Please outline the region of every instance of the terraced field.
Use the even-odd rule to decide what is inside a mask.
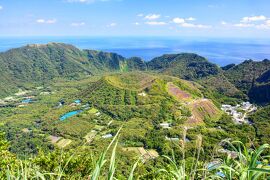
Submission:
[[[180,84],[180,87],[171,82],[167,83],[167,89],[168,93],[178,101],[187,104],[187,106],[191,112],[192,115],[188,119],[185,124],[189,126],[195,126],[193,125],[203,124],[206,118],[211,119],[218,119],[221,114],[220,110],[214,105],[212,101],[208,99],[202,98],[199,96],[194,96],[194,94],[189,93],[188,90],[193,92],[199,91],[193,86],[187,86],[187,84],[184,86]],[[183,89],[179,88],[182,87]]]
[[[192,125],[202,124],[203,122],[206,118],[211,119],[216,119],[216,120],[220,117],[221,113],[221,111],[215,106],[211,100],[207,99],[197,99],[199,100],[195,100],[189,104],[189,109],[190,107],[192,114],[192,118],[191,116],[185,124]]]
[[[191,95],[188,93],[182,90],[178,87],[173,84],[174,83],[169,82],[167,85],[168,91],[168,93],[177,99],[177,100],[182,101],[187,100],[191,98]]]
[[[159,155],[157,151],[153,149],[146,149],[143,147],[126,147],[128,148],[123,148],[123,150],[129,152],[133,152],[137,154],[142,160],[144,162],[148,160],[157,158]]]

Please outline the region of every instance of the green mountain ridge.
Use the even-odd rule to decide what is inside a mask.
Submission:
[[[255,103],[269,103],[269,82],[270,60],[264,60],[259,62],[250,60],[245,61],[237,65],[232,64],[221,68],[203,57],[193,53],[167,54],[153,59],[147,62],[138,57],[126,58],[118,54],[92,50],[81,50],[71,45],[59,43],[48,43],[50,44],[40,45],[36,44],[10,50],[6,52],[0,53],[0,67],[4,70],[0,72],[0,98],[16,92],[18,88],[22,89],[39,85],[45,84],[56,78],[71,79],[79,79],[83,77],[113,72],[150,71],[177,77],[183,79],[197,82],[209,89],[220,98],[222,96],[245,99],[248,97]],[[257,95],[259,90],[263,95]]]
[[[264,59],[266,60],[261,61],[257,61],[247,60],[226,70],[224,74],[229,81],[233,84],[236,85],[234,86],[243,92],[243,93],[247,94],[251,101],[257,103],[263,104],[268,103],[270,102],[270,92],[269,87],[270,72],[269,74],[270,68],[270,60]]]
[[[258,77],[259,78],[264,73],[268,70],[270,69],[270,60],[264,60],[259,62],[250,60],[247,60],[225,71],[225,75],[228,79],[229,81],[233,83],[236,87],[245,92],[249,90],[247,89],[250,89]]]
[[[209,76],[218,74],[220,72],[220,68],[203,57],[196,54],[190,53],[183,53],[179,54],[165,55],[155,58],[147,63],[149,69],[152,70],[157,70],[163,73],[170,75],[176,76],[183,79],[190,80],[194,80]]]
[[[106,72],[119,71],[124,63],[132,69],[141,67],[140,65],[136,65],[136,62],[141,63],[140,61],[129,61],[117,54],[113,53],[108,53],[100,51],[86,50],[81,50],[71,45],[56,43],[51,43],[44,45],[29,45],[19,48],[13,49],[3,53],[0,53],[0,64],[2,71],[0,73],[0,90],[2,95],[12,94],[9,92],[18,88],[19,87],[23,87],[28,84],[38,84],[45,83],[55,78],[67,78],[72,79],[81,77],[87,75],[92,75]]]

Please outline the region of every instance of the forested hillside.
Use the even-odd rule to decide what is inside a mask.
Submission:
[[[247,60],[242,63],[231,68],[225,71],[225,75],[229,80],[231,82],[238,88],[244,92],[247,93],[249,90],[254,84],[258,78],[263,75],[266,71],[270,69],[270,60],[264,60],[260,62],[253,61],[251,60]]]
[[[254,123],[254,128],[255,126],[257,136],[260,137],[261,140],[260,143],[269,143],[270,135],[270,106],[267,106],[258,111],[253,115],[251,117],[252,122]]]
[[[270,77],[270,60],[265,59],[265,60],[257,62],[256,61],[248,60],[238,65],[232,66],[233,67],[227,69],[224,74],[232,84],[233,84],[240,90],[244,93],[247,94],[251,101],[258,103],[269,103],[270,101],[269,81]]]
[[[157,71],[163,74],[167,74],[178,77],[183,79],[195,81],[199,83],[206,88],[212,91],[211,96],[221,102],[232,103],[238,100],[235,99],[245,99],[246,97],[243,92],[236,88],[234,84],[233,84],[225,77],[224,72],[221,68],[205,59],[205,58],[195,54],[189,53],[184,53],[180,54],[165,55],[155,58],[147,63],[149,69]]]
[[[198,55],[190,53],[183,53],[181,54],[163,55],[163,56],[155,58],[148,63],[147,64],[149,69],[152,70],[157,70],[161,72],[169,75],[176,76],[180,78],[190,80],[194,80],[209,76],[218,74],[220,72],[220,68],[216,65],[212,63],[211,63],[204,58]]]
[[[144,63],[139,59],[134,58],[134,60],[127,60],[123,57],[114,53],[108,53],[99,51],[87,50],[81,50],[71,45],[56,43],[50,43],[45,45],[28,45],[24,47],[13,49],[3,53],[0,53],[0,64],[1,68],[0,77],[0,96],[10,94],[10,91],[16,92],[18,87],[28,87],[34,84],[40,84],[45,83],[55,78],[60,78],[75,79],[80,77],[108,72],[125,70],[126,69],[145,69]]]
[[[266,104],[270,102],[269,80],[270,78],[270,61],[268,60],[257,62],[251,60],[245,61],[239,65],[231,64],[221,68],[198,55],[190,53],[173,54],[169,54],[158,57],[148,62],[138,57],[125,58],[117,54],[91,50],[81,50],[71,45],[56,43],[50,43],[45,45],[29,45],[19,48],[10,50],[0,54],[0,65],[2,70],[0,73],[0,96],[3,97],[18,91],[18,88],[27,89],[39,85],[46,84],[57,78],[68,79],[78,79],[83,77],[107,73],[116,72],[143,71],[150,71],[173,76],[188,80],[196,81],[206,88],[212,91],[212,94],[221,102],[233,103],[238,99],[244,100],[249,99],[253,102],[262,104]]]

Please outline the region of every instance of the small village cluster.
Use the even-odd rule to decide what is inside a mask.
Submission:
[[[23,90],[19,89],[19,91],[13,95],[11,96],[6,97],[2,99],[0,99],[0,107],[23,107],[27,106],[32,103],[36,101],[37,99],[35,98],[39,95],[47,95],[54,94],[54,92],[46,91],[42,91],[43,87],[36,87],[35,89],[31,90]]]
[[[249,114],[254,113],[257,109],[257,107],[249,102],[243,102],[240,104],[235,105],[237,106],[228,105],[226,104],[222,105],[221,110],[223,111],[232,117],[233,121],[238,124],[249,123],[250,123],[247,118]]]

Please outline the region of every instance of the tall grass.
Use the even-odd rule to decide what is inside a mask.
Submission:
[[[18,180],[39,179],[44,180],[48,179],[52,180],[71,179],[83,179],[83,177],[69,176],[67,176],[63,173],[74,156],[74,154],[68,158],[67,163],[63,164],[59,163],[59,165],[55,171],[51,173],[43,172],[36,166],[28,161],[24,161],[20,160],[20,164],[16,169],[16,170],[7,168],[5,172],[6,179],[11,180]],[[101,178],[104,179],[104,174],[102,174],[102,171],[105,164],[108,161],[106,157],[108,152],[113,145],[114,144],[113,150],[112,151],[110,160],[109,169],[105,170],[107,175],[106,179],[111,180],[112,180],[116,177],[114,177],[116,169],[116,150],[118,143],[118,138],[121,128],[120,128],[106,149],[101,154],[95,164],[94,169],[90,174],[88,178],[89,179],[93,180],[97,180]],[[131,171],[131,175],[130,180],[134,179],[133,178],[133,173],[136,167],[136,163]],[[0,174],[2,173],[1,171]]]
[[[167,169],[160,169],[159,171],[160,173],[164,173],[169,177],[172,179],[182,180],[195,179],[198,175],[198,171],[204,172],[203,171],[202,169],[198,169],[198,167],[202,168],[200,161],[199,163],[200,156],[202,149],[202,136],[200,135],[197,136],[196,145],[196,151],[194,151],[193,160],[190,171],[186,166],[187,165],[186,158],[186,139],[187,129],[185,126],[183,130],[183,135],[178,146],[182,154],[182,158],[179,163],[176,159],[174,151],[172,149],[172,157],[167,156],[163,156],[164,158],[168,160],[169,164]]]
[[[100,156],[97,162],[96,163],[95,168],[92,174],[89,178],[92,180],[96,180],[99,179],[101,172],[102,168],[106,162],[106,155],[110,148],[113,144],[116,141],[115,145],[113,149],[111,157],[110,164],[108,172],[108,180],[112,180],[114,176],[115,170],[115,159],[116,149],[118,142],[116,139],[118,138],[119,133],[121,129],[122,128],[120,128],[107,148]]]
[[[253,148],[247,148],[242,142],[238,141],[234,141],[232,142],[226,141],[226,142],[232,150],[236,153],[237,153],[237,158],[232,158],[229,154],[227,157],[223,162],[222,165],[217,168],[223,174],[226,179],[234,179],[249,180],[266,179],[268,173],[269,175],[270,173],[270,168],[269,163],[266,159],[270,157],[268,156],[264,156],[262,155],[264,151],[270,148],[269,144],[265,144],[261,146],[257,149]]]
[[[167,168],[161,169],[157,172],[164,173],[165,177],[168,177],[168,179],[185,180],[206,179],[225,179],[232,180],[236,179],[243,180],[247,180],[270,179],[270,164],[268,160],[270,157],[270,155],[264,156],[262,155],[266,150],[270,148],[270,144],[265,144],[259,147],[258,149],[254,148],[247,148],[243,143],[239,141],[235,141],[231,142],[226,140],[224,142],[229,146],[228,148],[237,155],[233,158],[229,153],[225,159],[215,159],[214,163],[210,169],[208,165],[213,162],[200,162],[200,157],[202,150],[202,136],[198,135],[196,142],[196,149],[194,152],[192,165],[190,171],[186,167],[187,161],[185,157],[185,149],[186,128],[184,128],[183,134],[183,138],[180,142],[179,147],[182,153],[182,159],[179,163],[175,158],[174,152],[172,152],[172,157],[164,156],[168,160],[169,164]]]
[[[193,180],[198,179],[224,179],[232,180],[236,179],[245,180],[255,180],[266,179],[270,177],[270,168],[268,160],[270,156],[264,156],[263,153],[270,147],[267,143],[257,148],[249,148],[239,141],[228,142],[230,141],[224,141],[227,145],[228,149],[236,154],[235,158],[229,155],[225,158],[217,159],[215,165],[210,168],[207,166],[210,162],[201,162],[200,158],[203,152],[202,143],[203,140],[201,135],[197,135],[196,146],[196,150],[194,151],[193,160],[187,168],[186,147],[186,135],[187,129],[184,128],[182,139],[178,145],[181,151],[182,159],[176,159],[175,153],[172,151],[171,157],[167,156],[162,156],[169,162],[163,164],[163,168],[156,171],[157,179]],[[27,161],[21,161],[16,170],[12,169],[5,169],[5,179],[12,180],[19,180],[38,179],[45,180],[50,179],[50,180],[73,179],[83,179],[96,180],[103,179],[112,180],[116,179],[116,174],[117,166],[116,159],[119,134],[121,130],[120,128],[113,139],[105,150],[101,154],[94,164],[94,167],[87,177],[83,177],[70,175],[66,175],[64,172],[73,157],[72,154],[64,164],[60,164],[54,172],[44,172],[36,165]],[[135,171],[141,159],[139,159],[133,166],[127,179],[132,180],[135,178]],[[108,156],[109,149],[112,149],[111,154]]]

